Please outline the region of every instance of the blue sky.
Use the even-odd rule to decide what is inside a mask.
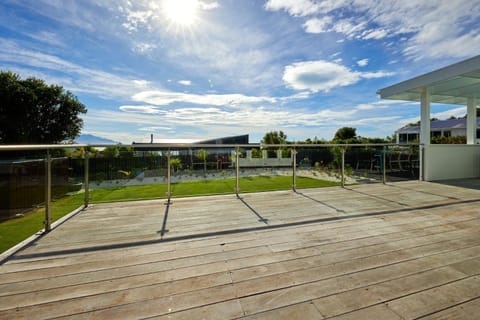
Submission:
[[[84,118],[83,132],[126,143],[150,140],[150,133],[157,139],[179,138],[202,139],[249,133],[251,142],[259,141],[267,130],[283,130],[291,141],[316,137],[330,140],[338,128],[346,126],[357,128],[357,134],[369,137],[386,137],[404,124],[419,120],[419,104],[380,100],[376,94],[378,89],[476,55],[480,54],[480,0],[405,0],[401,1],[383,0],[252,0],[115,0],[75,1],[47,0],[0,1],[0,70],[14,71],[24,77],[34,76],[62,86],[76,95],[89,108]],[[432,117],[464,116],[467,107],[432,105]]]

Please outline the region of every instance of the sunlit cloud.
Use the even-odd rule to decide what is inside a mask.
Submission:
[[[140,131],[154,132],[157,131],[172,131],[173,129],[172,127],[162,126],[152,126],[148,127],[144,127],[137,129]]]
[[[161,110],[154,106],[134,106],[124,105],[119,107],[120,110],[127,112],[139,113],[144,114],[157,114],[165,112],[166,111]]]
[[[268,0],[264,7],[268,11],[284,11],[295,17],[306,17],[303,27],[306,33],[318,34],[332,32],[343,34],[347,39],[378,40],[403,35],[405,38],[404,55],[418,59],[429,57],[464,57],[478,54],[480,50],[480,28],[477,22],[479,1],[399,1],[393,2],[389,0],[370,1],[358,0],[319,1],[307,0],[296,1],[288,0]]]
[[[337,63],[330,62],[322,60],[316,61],[308,61],[295,63],[285,67],[283,79],[288,86],[296,90],[308,90],[312,92],[317,92],[322,91],[327,92],[336,87],[348,86],[356,83],[363,78],[368,79],[392,76],[395,73],[382,71],[374,72],[363,72],[353,71],[346,67]]]
[[[225,106],[235,106],[241,104],[252,104],[264,102],[273,103],[277,101],[277,98],[248,96],[241,94],[192,94],[175,92],[157,91],[144,91],[133,95],[132,99],[135,101],[147,103],[154,105],[161,106],[169,105],[170,104],[180,102],[204,105]]]
[[[364,67],[368,65],[369,61],[369,59],[365,58],[367,59],[362,59],[357,61],[357,65],[361,67]]]
[[[63,59],[57,56],[48,54],[33,50],[23,48],[15,42],[10,40],[0,39],[0,60],[5,64],[10,64],[16,66],[17,70],[22,70],[29,73],[31,69],[35,70],[36,75],[44,79],[52,78],[51,73],[55,74],[54,79],[56,83],[76,93],[86,93],[95,94],[101,97],[112,98],[128,98],[136,92],[150,88],[150,82],[146,80],[132,78],[85,67]],[[32,76],[32,74],[20,74],[25,77]]]

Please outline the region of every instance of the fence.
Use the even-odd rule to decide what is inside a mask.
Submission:
[[[45,208],[45,231],[50,231],[52,222],[51,207],[52,198],[70,194],[77,188],[82,188],[83,206],[88,206],[91,201],[98,202],[113,199],[105,195],[119,188],[142,185],[152,185],[156,193],[152,197],[166,198],[169,202],[173,196],[191,195],[192,191],[179,192],[182,182],[207,182],[220,179],[223,186],[204,193],[231,193],[239,196],[241,192],[252,190],[264,191],[274,189],[279,180],[269,179],[273,177],[282,177],[283,181],[289,179],[288,187],[294,190],[313,186],[308,179],[336,181],[343,186],[347,183],[376,183],[404,179],[419,179],[418,145],[374,144],[301,144],[267,145],[254,144],[242,145],[156,144],[136,144],[131,146],[135,152],[123,157],[103,157],[97,153],[83,152],[83,158],[69,158],[54,159],[51,155],[59,150],[94,147],[103,148],[107,145],[74,145],[0,146],[0,159],[11,163],[30,163],[37,170],[25,170],[21,173],[16,169],[8,171],[8,178],[3,174],[0,186],[5,193],[16,199],[16,204],[21,203],[22,211],[42,204]],[[30,161],[18,159],[6,161],[2,154],[18,150],[42,152],[46,155],[44,159]],[[262,177],[265,184],[253,189],[245,187],[253,177]],[[18,179],[28,180],[30,187],[22,189],[15,186]],[[2,206],[11,206],[12,202],[2,200]],[[197,189],[205,188],[206,184],[198,184]],[[102,197],[98,196],[98,189],[103,191]],[[5,211],[13,208],[1,208]],[[4,214],[4,219],[11,214]],[[127,200],[131,198],[114,200]]]

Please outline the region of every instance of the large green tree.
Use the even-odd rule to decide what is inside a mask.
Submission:
[[[356,132],[356,128],[348,127],[342,127],[336,131],[333,141],[338,143],[339,142],[347,142],[353,140],[357,138]]]
[[[67,140],[71,141],[79,135],[84,121],[78,115],[87,111],[86,107],[71,93],[56,85],[48,85],[42,80],[35,78],[22,79],[16,74],[9,72],[0,72],[0,144],[24,144],[57,143]]]
[[[266,133],[261,141],[261,143],[266,144],[286,144],[287,142],[287,136],[284,132],[280,130],[281,131],[274,131],[268,132]]]

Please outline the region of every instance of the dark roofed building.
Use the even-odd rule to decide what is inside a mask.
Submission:
[[[199,144],[249,144],[249,135],[247,134],[245,135],[233,136],[207,140],[199,141],[195,143]]]

